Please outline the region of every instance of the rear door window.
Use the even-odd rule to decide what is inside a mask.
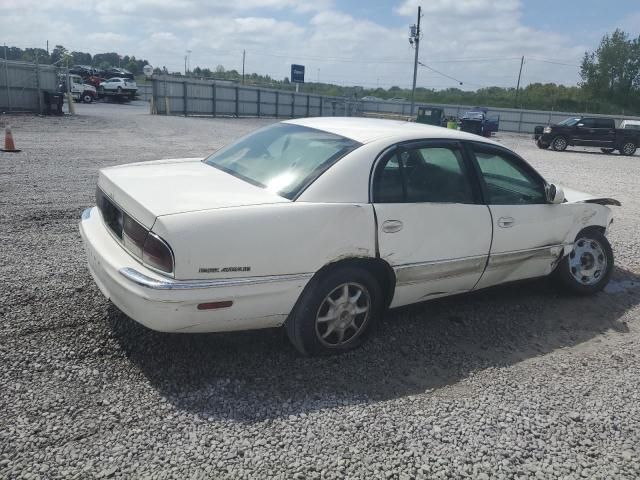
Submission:
[[[613,119],[599,118],[595,120],[596,126],[596,128],[608,129],[612,129],[615,128],[615,123]]]

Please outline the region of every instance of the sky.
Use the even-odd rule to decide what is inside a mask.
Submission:
[[[411,87],[414,51],[408,40],[409,26],[417,22],[417,6],[423,7],[419,61],[431,68],[419,66],[417,86],[439,89],[455,87],[471,90],[487,86],[516,86],[521,56],[525,57],[521,84],[552,82],[573,85],[579,81],[579,64],[585,51],[595,49],[603,35],[620,27],[634,36],[640,35],[640,0],[427,0],[315,0],[309,1],[281,0],[0,0],[0,42],[22,48],[61,44],[70,50],[97,53],[111,51],[147,59],[155,67],[166,67],[171,71],[183,71],[187,50],[190,65],[213,68],[218,65],[241,71],[242,51],[246,51],[245,71],[268,74],[277,79],[289,76],[291,63],[306,65],[306,80],[368,87]]]

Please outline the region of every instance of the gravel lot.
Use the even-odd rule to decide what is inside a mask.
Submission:
[[[76,117],[0,116],[0,122],[11,122],[20,154],[0,154],[0,478],[9,478],[455,478],[639,478],[640,465],[640,154],[632,158],[573,150],[560,154],[536,149],[528,137],[503,134],[498,139],[519,152],[551,180],[579,189],[615,197],[622,201],[610,236],[619,265],[607,291],[587,300],[558,294],[544,279],[409,307],[388,313],[377,335],[363,349],[335,358],[300,358],[280,330],[190,336],[152,333],[127,318],[105,300],[88,275],[77,225],[81,211],[92,204],[98,167],[159,158],[203,155],[272,119],[206,119],[148,116],[146,103],[130,105],[78,105]]]

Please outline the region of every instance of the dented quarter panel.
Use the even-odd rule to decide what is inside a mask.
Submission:
[[[161,237],[170,239],[175,257],[177,279],[225,278],[305,273],[314,273],[327,264],[343,258],[356,257],[375,257],[375,223],[372,204],[326,204],[299,202],[288,203],[226,208],[162,216],[158,217],[153,229]],[[239,271],[214,271],[227,267],[244,269]]]
[[[547,275],[552,272],[560,259],[571,251],[575,238],[580,231],[589,226],[608,227],[611,217],[611,211],[607,206],[579,201],[559,204],[527,205],[491,205],[491,209],[494,220],[494,232],[490,258],[486,270],[476,288],[482,288],[506,282]],[[497,220],[502,217],[512,217],[515,221],[511,228],[502,228],[497,225]]]

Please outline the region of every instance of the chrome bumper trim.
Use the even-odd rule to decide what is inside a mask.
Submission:
[[[313,275],[312,273],[279,275],[271,276],[232,278],[228,279],[176,280],[169,279],[165,280],[160,280],[149,277],[132,268],[127,267],[119,270],[119,273],[130,281],[143,287],[155,290],[187,290],[217,288],[253,285],[310,279]]]

